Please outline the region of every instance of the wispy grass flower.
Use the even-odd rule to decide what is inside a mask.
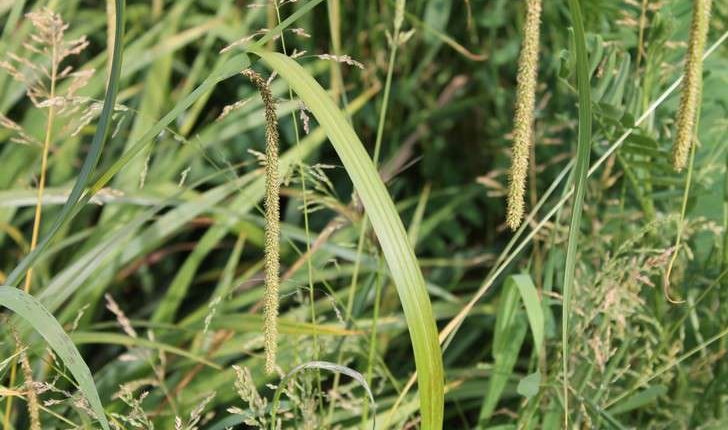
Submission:
[[[711,5],[711,0],[694,0],[692,21],[690,31],[682,91],[676,122],[677,124],[676,137],[673,148],[672,155],[673,167],[680,172],[687,164],[693,139],[702,83],[702,57],[709,27],[709,21]]]
[[[509,186],[507,202],[507,215],[506,220],[509,227],[514,230],[519,226],[524,215],[524,199],[529,160],[530,147],[533,137],[535,98],[538,70],[539,32],[541,10],[542,10],[541,0],[526,0],[526,19],[523,30],[523,37],[518,65],[516,100],[514,119],[513,142],[511,167],[509,173]]]

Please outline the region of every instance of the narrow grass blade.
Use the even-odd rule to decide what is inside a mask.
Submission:
[[[88,401],[97,418],[104,430],[109,430],[110,428],[90,371],[74,344],[58,322],[43,305],[32,296],[19,289],[13,287],[1,286],[0,291],[0,305],[7,307],[27,321],[46,341],[60,357],[76,379],[80,389]]]
[[[525,307],[530,327],[534,341],[534,348],[540,357],[542,353],[542,347],[544,339],[544,316],[537,290],[530,275],[522,274],[510,276],[506,281],[506,289],[511,282],[517,288]]]
[[[609,409],[608,412],[612,415],[617,415],[631,411],[645,406],[657,400],[661,396],[665,395],[667,392],[667,386],[657,384],[649,386],[643,390],[632,395]]]
[[[295,61],[284,55],[277,53],[256,50],[252,52],[259,56],[273,69],[283,77],[309,108],[329,137],[356,189],[371,220],[373,228],[377,235],[403,307],[412,342],[417,370],[423,429],[437,429],[442,427],[444,403],[443,381],[444,377],[441,353],[431,304],[425,286],[424,279],[404,228],[395,207],[368,154],[346,118],[323,88]]]
[[[575,188],[568,238],[563,290],[562,319],[562,355],[563,377],[564,412],[565,428],[568,428],[569,407],[568,402],[568,360],[569,356],[568,337],[568,327],[570,312],[570,303],[574,282],[577,254],[577,248],[580,230],[584,197],[586,189],[591,147],[591,130],[592,124],[591,101],[589,74],[589,63],[586,48],[586,39],[579,0],[569,0],[569,5],[574,32],[576,55],[576,72],[579,104],[578,111],[578,137],[576,159],[574,174]]]
[[[222,368],[213,362],[182,349],[160,342],[138,337],[131,337],[124,334],[104,332],[74,332],[68,337],[76,344],[93,344],[116,345],[121,345],[129,347],[140,347],[152,349],[165,352],[187,358],[197,363],[219,370]]]
[[[488,387],[480,413],[479,422],[481,426],[485,426],[492,416],[508,380],[512,376],[513,370],[526,334],[527,328],[524,320],[518,316],[518,305],[519,291],[516,281],[512,275],[506,279],[501,297],[498,304],[498,312],[496,318],[492,350],[494,362],[493,373],[489,380]]]

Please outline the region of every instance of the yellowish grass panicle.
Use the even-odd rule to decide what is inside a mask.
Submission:
[[[514,230],[519,226],[524,215],[524,200],[526,181],[528,171],[530,146],[533,139],[533,134],[536,86],[537,85],[540,17],[542,8],[541,0],[526,0],[526,19],[523,30],[523,37],[518,66],[516,101],[514,119],[513,142],[511,167],[509,173],[509,186],[507,202],[507,215],[506,220],[509,227]]]
[[[673,167],[680,172],[687,164],[690,150],[693,139],[702,83],[702,57],[709,27],[709,21],[711,6],[711,0],[693,0],[693,13],[690,31],[685,67],[685,74],[676,122],[677,126],[676,137],[673,147],[672,154]]]
[[[266,124],[266,153],[265,174],[266,178],[265,209],[265,285],[264,308],[264,329],[265,367],[266,373],[273,373],[275,369],[278,333],[277,322],[279,303],[279,271],[280,267],[279,256],[280,224],[279,193],[280,181],[278,169],[278,146],[279,138],[275,108],[275,103],[268,82],[255,72],[249,69],[242,72],[258,89],[262,99],[264,107]]]

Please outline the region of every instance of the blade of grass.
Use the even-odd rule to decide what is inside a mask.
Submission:
[[[565,428],[568,428],[569,406],[568,398],[569,394],[568,385],[568,356],[569,352],[568,337],[568,327],[570,312],[570,302],[574,283],[574,279],[577,257],[577,248],[579,237],[584,197],[586,189],[591,147],[591,132],[592,124],[591,101],[589,75],[589,63],[586,48],[586,39],[580,5],[578,0],[569,0],[569,6],[576,44],[576,66],[577,86],[579,102],[578,111],[578,137],[574,175],[575,189],[568,238],[563,289],[562,318],[562,351],[564,414]]]
[[[516,284],[523,281],[523,277],[516,280],[514,275],[506,279],[498,306],[498,313],[496,319],[494,331],[492,351],[494,366],[492,374],[489,380],[488,387],[479,416],[479,424],[485,427],[492,416],[504,390],[507,382],[512,375],[522,345],[527,331],[527,326],[522,318],[518,314],[518,303],[519,289]]]
[[[92,344],[121,345],[129,347],[142,347],[170,353],[187,358],[193,361],[215,369],[219,370],[222,368],[215,363],[182,349],[160,342],[147,339],[140,337],[133,337],[118,333],[102,332],[82,332],[78,331],[70,334],[69,339],[76,344]]]
[[[279,73],[306,104],[325,130],[342,161],[364,205],[379,240],[403,307],[413,345],[419,384],[422,419],[422,429],[434,429],[442,427],[444,403],[442,360],[434,317],[422,274],[398,213],[381,179],[358,137],[334,102],[321,86],[297,63],[285,55],[259,50],[252,51],[273,69]]]
[[[88,401],[98,420],[104,430],[109,430],[110,428],[90,371],[74,344],[58,322],[48,310],[35,298],[14,287],[2,286],[0,290],[0,305],[4,306],[11,310],[27,321],[46,341],[60,357],[76,379],[80,389]]]

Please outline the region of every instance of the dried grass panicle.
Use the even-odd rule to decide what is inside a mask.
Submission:
[[[672,155],[673,167],[680,172],[687,164],[695,130],[695,126],[702,84],[702,58],[708,31],[711,6],[711,0],[693,0],[693,12],[686,58],[683,84],[676,122],[676,138],[673,146]]]
[[[236,392],[242,401],[247,404],[246,410],[236,407],[227,408],[229,413],[243,416],[243,422],[247,425],[253,427],[264,428],[268,427],[267,413],[268,407],[267,399],[259,394],[251,373],[247,367],[242,368],[236,365],[232,365],[233,369],[235,373],[236,377],[234,384]]]
[[[65,40],[65,33],[69,25],[63,21],[60,15],[47,8],[34,12],[30,12],[25,15],[33,26],[34,30],[22,44],[27,52],[27,56],[21,56],[14,53],[8,53],[5,59],[0,62],[0,67],[10,74],[14,79],[24,84],[27,95],[33,104],[38,108],[57,107],[64,107],[74,100],[76,92],[87,84],[94,71],[86,70],[74,72],[72,67],[61,68],[61,63],[69,56],[79,55],[89,44],[87,37],[83,36],[73,40]],[[52,90],[56,85],[53,81],[70,80],[68,88],[63,95],[56,95]]]
[[[530,146],[533,139],[535,100],[538,70],[539,32],[541,9],[541,0],[526,0],[527,13],[523,31],[523,38],[518,65],[517,83],[511,167],[509,173],[509,188],[507,202],[507,225],[514,230],[519,226],[524,215],[524,200],[526,181],[528,171]]]
[[[118,323],[125,333],[129,336],[133,338],[137,338],[138,336],[137,332],[133,328],[129,319],[121,309],[117,303],[110,294],[105,294],[105,299],[107,303],[106,307],[116,318]]]
[[[277,350],[277,343],[278,333],[277,322],[279,303],[279,273],[280,267],[279,256],[280,224],[279,193],[280,181],[278,169],[278,146],[279,138],[275,108],[275,101],[272,95],[268,82],[257,73],[249,69],[242,72],[258,89],[262,99],[264,107],[266,124],[266,152],[265,175],[266,179],[265,208],[265,288],[264,307],[265,369],[267,374],[274,373]]]
[[[19,359],[25,383],[24,382],[28,414],[30,421],[30,430],[41,430],[40,415],[39,411],[40,411],[37,393],[29,360],[27,355],[25,346],[21,342],[18,333],[13,328],[12,331],[19,353]]]

